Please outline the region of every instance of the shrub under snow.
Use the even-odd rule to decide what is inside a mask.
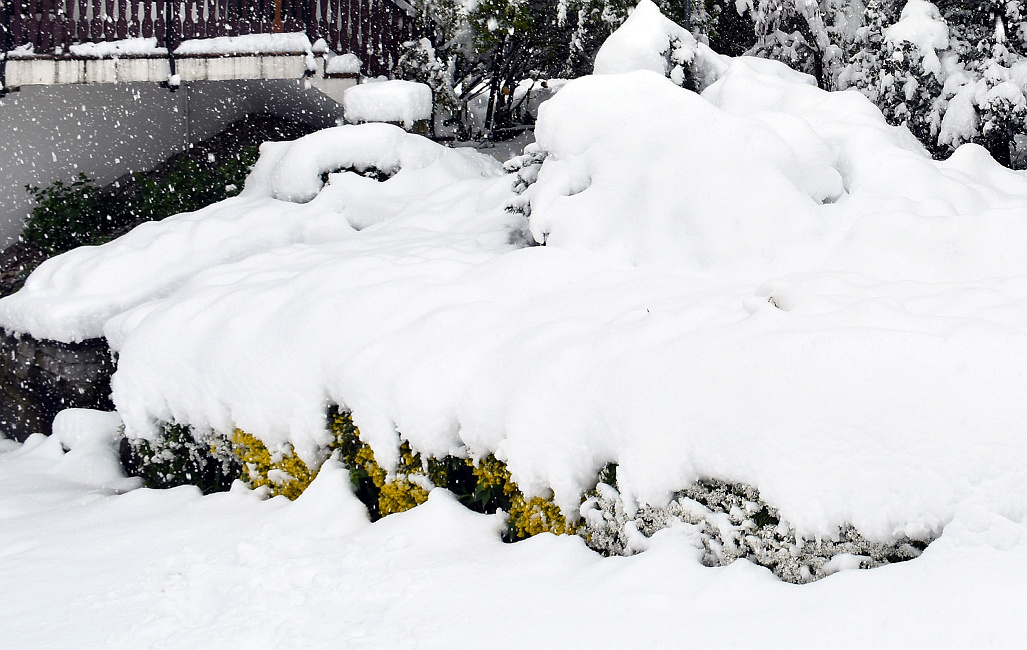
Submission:
[[[324,410],[333,403],[351,416],[386,485],[399,476],[427,490],[410,459],[496,459],[501,485],[514,484],[525,505],[544,503],[542,521],[572,523],[603,467],[617,463],[616,491],[625,504],[648,504],[686,520],[683,497],[702,502],[687,486],[714,477],[731,487],[742,513],[758,506],[751,524],[707,504],[709,556],[809,554],[787,574],[816,576],[846,561],[837,550],[878,560],[909,553],[906,541],[931,539],[955,519],[1026,512],[1027,446],[1014,423],[1027,419],[1023,350],[1027,349],[1027,177],[998,165],[980,145],[962,145],[947,162],[934,161],[907,130],[890,125],[869,100],[855,92],[830,93],[778,62],[742,57],[724,61],[698,47],[692,65],[706,74],[700,95],[649,69],[569,81],[540,111],[535,144],[515,178],[479,152],[446,149],[382,124],[345,127],[266,147],[242,194],[210,208],[144,226],[108,245],[69,252],[42,265],[19,294],[0,300],[0,325],[64,341],[102,332],[119,355],[111,390],[128,438],[154,440],[162,421],[231,436],[238,428],[265,447],[247,462],[270,467],[290,454],[314,473],[335,440]],[[354,172],[396,169],[384,182]],[[544,246],[526,246],[525,228]],[[521,197],[530,211],[507,211]]]

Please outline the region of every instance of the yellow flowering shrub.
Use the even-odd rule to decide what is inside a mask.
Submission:
[[[400,442],[398,467],[390,474],[378,463],[371,447],[362,441],[350,413],[333,408],[328,415],[328,427],[334,438],[328,449],[337,451],[349,470],[356,494],[368,508],[373,519],[408,510],[426,501],[431,488],[437,486],[451,490],[464,505],[476,511],[490,513],[500,509],[509,512],[509,539],[522,539],[544,532],[571,534],[576,533],[577,525],[569,522],[551,498],[535,497],[527,499],[513,480],[506,464],[491,454],[477,461],[449,456],[440,459],[426,458],[412,450],[408,442]],[[253,435],[237,429],[232,437],[233,453],[244,465],[243,478],[253,487],[267,486],[273,495],[282,494],[294,500],[310,483],[318,472],[309,469],[288,446],[282,453],[272,454],[262,442]]]
[[[351,479],[356,487],[357,495],[368,506],[373,519],[408,510],[426,501],[430,487],[438,484],[429,475],[427,464],[423,462],[420,455],[412,451],[408,443],[404,441],[400,447],[400,458],[396,473],[391,477],[376,461],[373,450],[359,438],[359,433],[349,413],[334,409],[329,415],[329,428],[335,438],[332,447],[340,450],[342,459],[350,470]],[[436,474],[435,478],[445,485],[445,477]]]
[[[574,534],[577,530],[577,525],[568,522],[558,506],[549,498],[538,496],[527,499],[514,481],[505,463],[491,454],[474,463],[471,459],[466,461],[477,479],[476,493],[486,493],[489,497],[482,502],[498,501],[500,506],[510,513],[508,536],[512,539],[523,539],[545,532],[557,534]]]
[[[291,499],[297,498],[313,480],[317,472],[311,471],[288,445],[281,453],[272,454],[258,438],[237,428],[232,437],[234,455],[242,462],[244,469],[240,477],[253,488],[268,487],[272,496],[283,495]]]

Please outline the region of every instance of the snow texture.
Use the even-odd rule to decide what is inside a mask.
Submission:
[[[606,40],[596,55],[594,67],[595,74],[615,74],[635,70],[650,70],[664,76],[670,75],[675,67],[690,63],[694,57],[697,46],[695,38],[685,29],[665,17],[651,0],[641,0],[625,22]]]
[[[348,88],[345,92],[343,101],[346,121],[350,123],[371,122],[394,122],[401,123],[407,128],[412,127],[415,122],[430,119],[432,112],[432,92],[430,87],[425,84],[403,80],[390,80],[365,83]]]
[[[937,77],[941,78],[941,64],[937,51],[949,48],[949,32],[938,8],[933,4],[925,0],[908,0],[901,12],[899,21],[885,30],[885,41],[894,45],[905,42],[915,45],[919,50],[923,58],[922,64],[925,71],[933,73]]]
[[[399,436],[424,455],[496,453],[528,496],[552,489],[557,503],[572,517],[600,467],[615,461],[625,507],[665,506],[673,495],[703,477],[750,485],[804,538],[832,535],[849,523],[872,543],[934,536],[955,525],[1019,536],[1027,506],[1027,441],[1014,423],[1027,420],[1027,222],[1027,175],[1000,167],[977,145],[962,145],[947,162],[932,161],[905,129],[891,127],[862,94],[822,92],[805,76],[771,60],[711,58],[701,96],[648,68],[570,81],[540,108],[535,138],[546,155],[526,193],[530,217],[511,211],[513,178],[475,152],[447,150],[385,125],[344,126],[287,144],[266,145],[242,195],[206,209],[144,226],[102,247],[75,250],[40,266],[19,293],[0,301],[0,323],[10,329],[66,341],[104,333],[120,357],[112,394],[129,436],[149,436],[157,419],[228,432],[238,426],[275,448],[287,442],[314,465],[329,438],[323,415],[330,402],[349,409],[380,464],[394,463]]]
[[[327,58],[325,74],[359,74],[362,67],[362,62],[355,54],[351,53],[344,54]]]

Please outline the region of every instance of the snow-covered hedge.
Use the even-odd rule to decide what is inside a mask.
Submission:
[[[515,482],[506,463],[492,454],[476,457],[466,447],[439,459],[414,452],[405,440],[395,450],[398,462],[390,471],[378,463],[373,449],[361,439],[350,413],[332,407],[327,414],[328,429],[334,437],[319,455],[337,457],[348,469],[353,491],[365,505],[372,520],[413,508],[427,501],[431,489],[448,488],[464,506],[481,513],[505,512],[508,518],[506,540],[516,541],[542,533],[579,534],[593,550],[606,555],[628,555],[645,550],[654,534],[671,526],[688,526],[694,544],[704,550],[704,564],[720,567],[742,558],[771,569],[779,578],[792,583],[810,582],[845,568],[870,568],[918,557],[931,539],[911,540],[902,536],[891,543],[871,542],[848,524],[830,536],[804,540],[753,487],[708,478],[674,494],[666,505],[626,502],[617,490],[616,465],[606,465],[591,482],[595,486],[580,496],[580,510],[567,514],[552,501],[552,490],[528,498]],[[129,474],[142,477],[149,488],[194,484],[206,493],[227,490],[236,477],[271,496],[299,497],[318,475],[318,466],[305,464],[288,445],[271,452],[257,437],[237,429],[231,436],[164,423],[157,441],[122,439],[122,461]]]
[[[265,148],[242,194],[209,209],[142,228],[106,246],[72,252],[41,267],[19,295],[0,301],[0,323],[13,329],[70,338],[83,331],[103,332],[119,356],[111,390],[128,438],[156,441],[158,422],[175,422],[200,431],[245,432],[255,476],[281,486],[294,456],[312,473],[337,443],[325,415],[326,404],[339,404],[360,430],[351,465],[366,473],[365,497],[382,512],[419,501],[438,461],[468,486],[484,483],[465,459],[501,461],[488,485],[544,509],[527,521],[556,526],[555,506],[570,527],[604,466],[617,464],[616,492],[638,528],[641,506],[667,510],[698,482],[716,479],[770,513],[788,528],[771,534],[754,518],[751,532],[739,518],[715,538],[727,553],[807,553],[805,540],[826,540],[872,558],[889,556],[846,532],[850,525],[880,550],[932,538],[960,517],[995,519],[1023,511],[1027,447],[1012,423],[1027,419],[1023,350],[1027,349],[1027,176],[998,165],[981,146],[966,144],[941,163],[857,92],[826,92],[810,77],[763,58],[721,58],[699,46],[691,67],[702,72],[701,94],[680,86],[659,71],[639,70],[572,80],[541,107],[535,141],[514,177],[479,152],[447,149],[383,124],[348,127]],[[389,169],[398,160],[401,169],[382,183],[347,169]],[[825,569],[829,552],[813,548],[807,566],[812,577]]]

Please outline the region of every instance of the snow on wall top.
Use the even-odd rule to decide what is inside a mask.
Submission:
[[[302,32],[294,33],[258,34],[185,40],[175,50],[176,55],[203,55],[216,56],[252,54],[300,54],[312,52],[312,46],[306,34]],[[155,37],[150,38],[134,38],[94,43],[93,42],[70,45],[69,52],[74,56],[84,58],[108,58],[150,56],[167,56],[167,48],[159,46]]]
[[[401,122],[408,128],[417,121],[430,119],[432,111],[432,91],[426,84],[403,80],[389,80],[366,83],[348,88],[345,92],[343,101],[346,120],[351,123],[362,122]]]
[[[362,62],[354,53],[346,53],[341,55],[329,57],[326,61],[325,70],[326,74],[359,74],[362,66]]]
[[[259,34],[186,40],[174,51],[178,55],[218,55],[241,54],[290,54],[311,52],[311,44],[306,34],[302,32],[293,33]]]

